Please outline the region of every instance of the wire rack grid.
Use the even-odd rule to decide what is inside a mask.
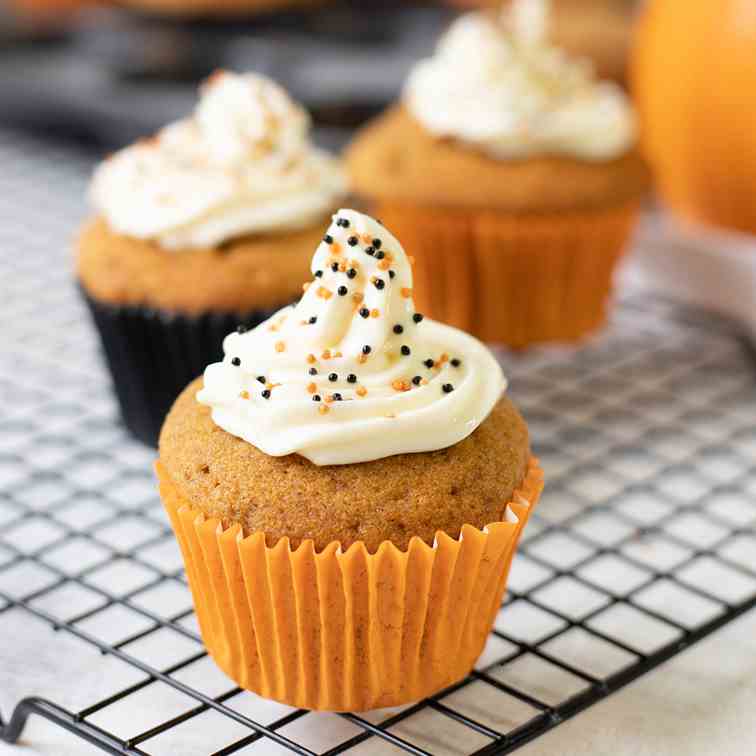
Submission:
[[[117,422],[115,406],[93,334],[73,286],[66,244],[82,213],[80,201],[91,164],[88,156],[0,131],[0,272],[4,336],[0,367],[0,637],[9,645],[2,620],[18,611],[49,625],[49,645],[66,635],[101,653],[101,682],[93,699],[69,705],[40,696],[20,700],[0,733],[5,742],[16,742],[30,713],[44,717],[106,752],[117,754],[337,754],[342,753],[483,754],[508,753],[630,682],[756,605],[756,372],[751,354],[731,324],[634,291],[624,295],[605,334],[576,351],[542,351],[516,359],[503,355],[513,395],[529,422],[534,446],[547,472],[547,488],[515,561],[507,597],[478,665],[467,678],[430,699],[409,706],[359,715],[317,714],[268,702],[234,686],[212,665],[201,643],[177,547],[155,492],[150,451],[129,440]],[[131,676],[114,675],[114,664]]]

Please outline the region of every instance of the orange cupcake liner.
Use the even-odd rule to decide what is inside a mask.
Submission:
[[[535,214],[511,214],[490,210],[451,210],[399,202],[375,201],[369,209],[402,241],[406,252],[414,258],[414,299],[419,310],[431,317],[470,332],[484,340],[517,348],[545,342],[576,342],[605,323],[614,270],[624,250],[641,206],[638,201],[596,210]]]
[[[309,539],[293,550],[286,537],[269,547],[262,531],[244,537],[240,525],[226,527],[188,505],[158,461],[156,466],[163,502],[179,542],[201,632],[208,652],[222,670],[241,687],[292,706],[314,710],[357,711],[409,703],[432,694],[466,676],[481,653],[502,600],[513,555],[523,529],[543,487],[543,474],[536,458],[531,458],[523,483],[502,510],[502,520],[480,529],[466,523],[455,540],[439,530],[433,547],[415,536],[405,551],[386,540],[373,554],[359,541],[344,551],[334,542],[318,553]]]

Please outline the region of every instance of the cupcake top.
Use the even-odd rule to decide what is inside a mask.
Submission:
[[[432,451],[451,446],[471,435],[496,405],[507,385],[499,365],[487,347],[463,332],[422,317],[413,307],[411,264],[400,243],[378,221],[352,210],[339,210],[315,253],[311,268],[314,277],[297,305],[285,308],[252,331],[230,334],[224,341],[225,360],[207,367],[198,400],[211,408],[213,422],[229,433],[245,440],[270,456],[298,453],[317,465],[340,465],[375,460],[402,453]]]
[[[297,230],[316,222],[331,209],[346,189],[346,179],[338,160],[313,146],[309,137],[310,122],[307,113],[270,79],[251,73],[241,75],[219,70],[200,87],[200,100],[192,116],[166,126],[154,137],[121,150],[97,167],[91,187],[91,200],[113,231],[122,235],[153,241],[167,249],[210,247],[247,234]]]
[[[419,122],[434,135],[453,138],[472,145],[499,159],[523,158],[535,155],[560,155],[587,160],[607,160],[615,158],[629,150],[637,139],[634,113],[624,92],[614,83],[596,81],[589,61],[571,59],[547,42],[548,0],[514,0],[508,13],[499,20],[482,13],[469,13],[456,20],[439,43],[435,55],[418,63],[411,73],[404,90],[404,104]]]

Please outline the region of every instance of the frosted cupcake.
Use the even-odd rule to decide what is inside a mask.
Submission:
[[[616,84],[595,81],[589,63],[571,59],[547,42],[548,6],[543,0],[518,0],[502,20],[478,12],[462,16],[449,29],[432,57],[416,65],[406,84],[402,101],[358,134],[346,156],[354,188],[365,197],[375,214],[395,229],[417,260],[418,304],[430,314],[492,341],[520,347],[543,341],[573,341],[596,329],[604,322],[613,271],[634,222],[648,176],[636,149],[635,116],[625,94]]]
[[[227,336],[224,361],[213,365],[178,398],[161,432],[158,471],[162,497],[180,543],[204,640],[217,664],[242,687],[295,706],[321,710],[354,711],[405,703],[431,694],[465,676],[480,653],[500,604],[517,540],[542,487],[542,472],[530,454],[526,424],[503,393],[507,385],[497,361],[480,342],[460,331],[422,317],[414,308],[412,268],[399,242],[383,225],[352,210],[339,210],[311,263],[312,279],[302,299],[248,333]]]
[[[126,425],[142,440],[155,445],[162,420],[179,391],[211,361],[220,357],[222,337],[239,323],[248,328],[299,297],[313,246],[347,186],[339,161],[311,145],[308,114],[272,81],[255,74],[238,75],[220,71],[200,87],[200,99],[193,116],[169,125],[155,136],[116,153],[96,169],[90,192],[97,216],[86,224],[78,240],[77,275],[101,336]]]

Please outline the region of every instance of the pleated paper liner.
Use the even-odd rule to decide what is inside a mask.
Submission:
[[[543,474],[536,459],[531,458],[525,479],[502,512],[502,519],[481,529],[465,524],[458,539],[438,531],[433,547],[414,537],[404,552],[387,540],[372,554],[360,541],[343,552],[336,542],[317,553],[309,540],[292,550],[286,537],[269,547],[262,532],[244,536],[239,525],[224,528],[217,519],[208,519],[187,503],[158,462],[156,466],[163,501],[180,544],[203,640],[210,655],[224,672],[241,687],[292,706],[315,710],[359,711],[407,703],[426,697],[466,676],[481,652],[500,606],[516,544],[543,487]]]
[[[587,211],[513,215],[491,210],[453,210],[415,205],[404,202],[375,201],[369,208],[400,239],[407,253],[414,257],[414,296],[417,309],[431,317],[470,332],[485,341],[520,348],[543,342],[575,342],[601,327],[605,323],[614,270],[624,250],[639,211],[639,202]]]
[[[195,316],[138,306],[118,306],[93,299],[80,284],[80,289],[98,331],[124,423],[129,431],[146,445],[156,446],[162,423],[174,400],[190,381],[201,375],[207,365],[221,359],[223,338],[241,323],[251,327],[261,323],[279,309],[253,311],[243,314],[220,312],[210,312]]]

